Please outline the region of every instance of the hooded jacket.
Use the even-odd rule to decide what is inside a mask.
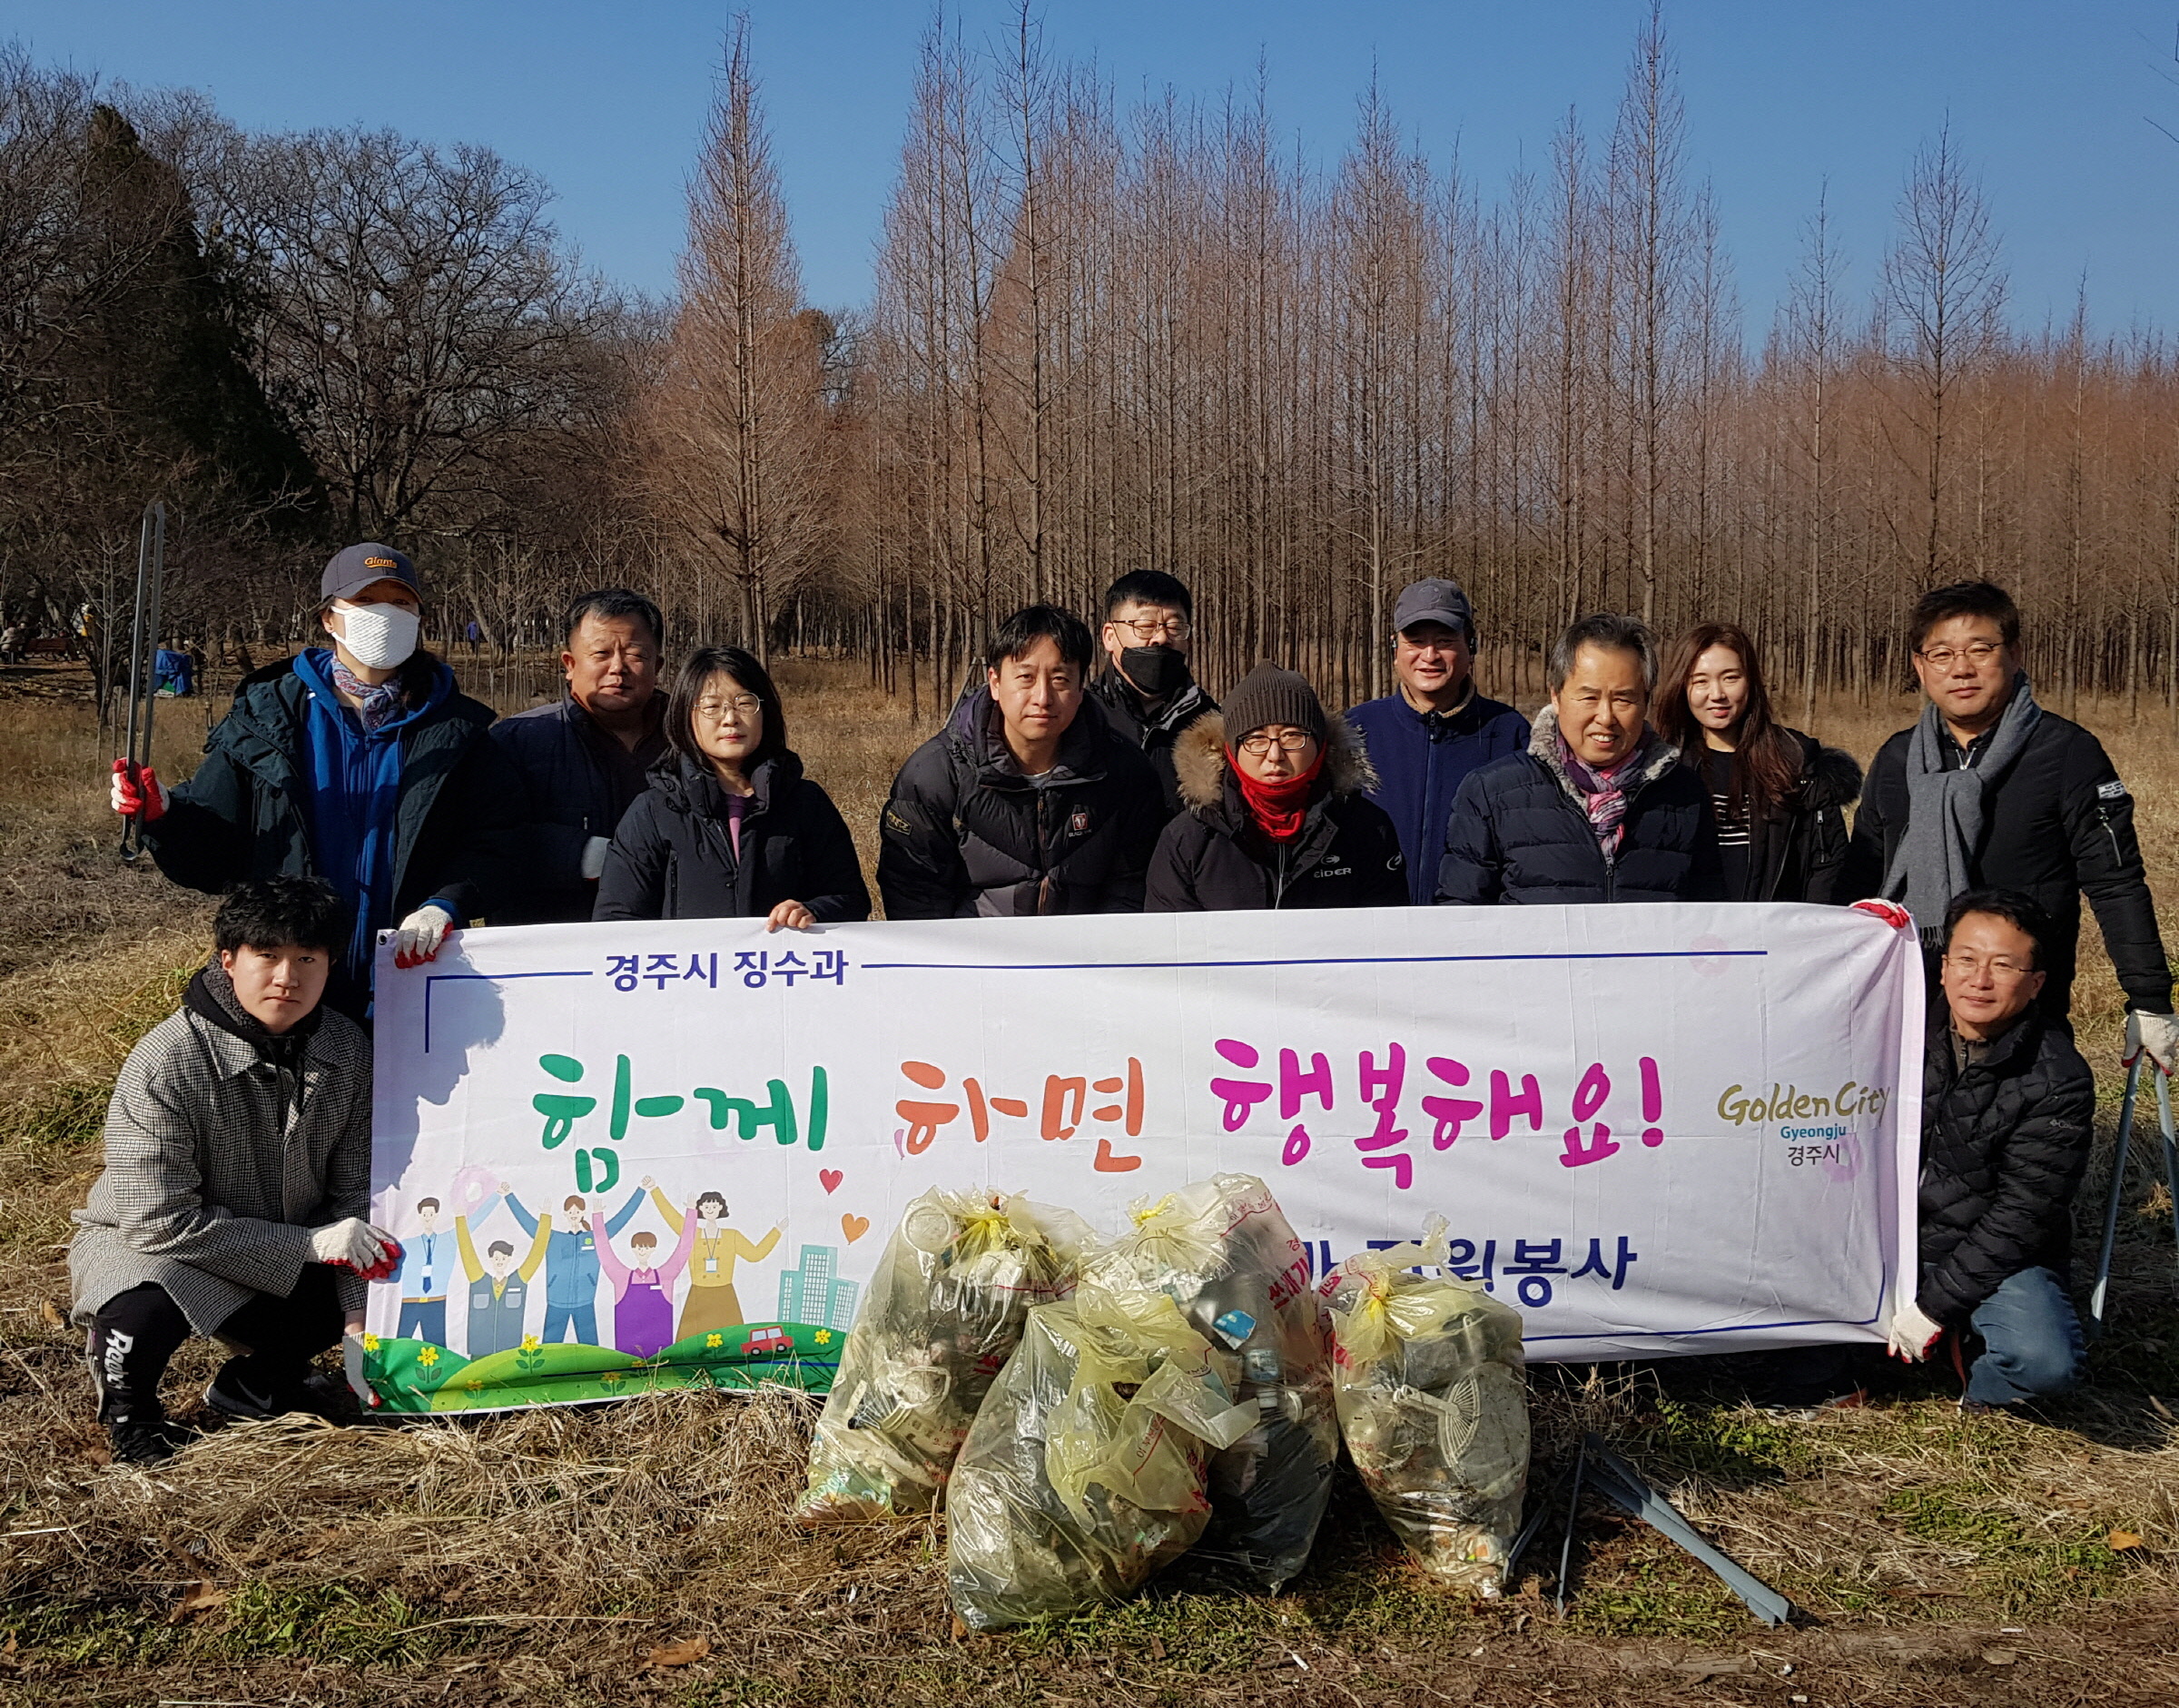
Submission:
[[[724,788],[708,767],[677,752],[653,772],[651,785],[620,820],[600,878],[594,919],[762,918],[782,901],[800,901],[823,923],[866,920],[871,903],[850,831],[825,791],[804,776],[799,756],[784,751],[754,766],[742,824],[740,857],[735,854]]]
[[[1099,708],[1084,703],[1063,736],[1053,770],[1039,781],[1024,776],[1005,745],[989,687],[978,686],[963,696],[942,730],[918,748],[899,772],[882,817],[878,880],[887,918],[903,919],[1139,912],[1142,908],[1144,874],[1165,816],[1162,790],[1148,759],[1111,728]]]
[[[1831,905],[1857,898],[1841,895],[1839,881],[1849,846],[1845,810],[1859,797],[1862,783],[1861,766],[1849,755],[1790,728],[1781,732],[1799,746],[1799,767],[1793,791],[1766,815],[1751,821],[1747,893],[1725,896],[1735,902],[1801,902]],[[1700,779],[1701,768],[1690,763]]]
[[[1329,722],[1322,787],[1308,806],[1301,833],[1283,844],[1265,837],[1248,812],[1226,755],[1224,718],[1215,714],[1194,723],[1173,749],[1177,778],[1186,811],[1165,826],[1149,865],[1146,913],[1406,905],[1409,900],[1403,852],[1391,817],[1364,796],[1378,781],[1357,732],[1343,718]]]
[[[587,920],[592,916],[597,887],[582,874],[583,852],[592,836],[611,837],[626,811],[649,785],[647,773],[670,757],[662,731],[665,695],[653,696],[644,740],[631,753],[565,691],[558,701],[501,718],[489,732],[526,783],[528,823],[525,890],[495,923],[513,923]]]
[[[239,684],[232,709],[207,738],[204,756],[192,778],[172,789],[168,812],[144,827],[144,840],[161,870],[177,884],[217,894],[240,883],[280,874],[323,876],[353,908],[360,898],[359,873],[331,868],[319,835],[311,731],[314,700],[324,699],[305,655],[257,671]],[[458,691],[445,665],[425,660],[432,674],[427,704],[403,720],[399,735],[398,782],[389,793],[391,829],[389,882],[380,884],[358,924],[362,942],[434,897],[448,902],[459,923],[491,913],[511,896],[521,855],[522,782],[486,733],[495,716],[488,707]],[[345,957],[328,989],[327,1002],[352,1016],[367,1012],[370,967]],[[324,715],[352,720],[352,715],[336,703]]]
[[[1629,783],[1622,837],[1614,854],[1607,859],[1592,830],[1581,795],[1558,757],[1556,714],[1548,704],[1536,715],[1527,752],[1501,758],[1470,775],[1455,796],[1435,897],[1438,904],[1647,903],[1722,900],[1722,874],[1711,803],[1701,780],[1671,745],[1655,740],[1638,776]]]
[[[2071,1207],[2089,1159],[2095,1097],[2094,1077],[2070,1040],[2034,1005],[1976,1061],[1961,1066],[1953,1048],[1948,1014],[1940,1000],[1929,1020],[1925,1063],[1922,1148],[1918,1197],[1920,1277],[1917,1303],[1936,1321],[1961,1323],[2011,1275],[2044,1266],[2066,1277],[2070,1256]]]
[[[1192,681],[1152,707],[1109,665],[1090,682],[1088,692],[1116,732],[1142,752],[1159,775],[1168,818],[1181,813],[1185,805],[1177,781],[1175,750],[1181,738],[1204,717],[1219,710],[1217,702],[1198,684]]]
[[[1481,765],[1526,748],[1531,726],[1513,707],[1474,692],[1452,714],[1421,713],[1396,692],[1354,706],[1346,716],[1361,734],[1378,779],[1369,789],[1369,798],[1393,817],[1406,860],[1411,899],[1418,906],[1432,903],[1454,801],[1463,781]]]
[[[2022,892],[2038,903],[2056,923],[2046,949],[2046,981],[2038,1005],[2061,1022],[2069,1012],[2083,894],[2086,895],[2130,1007],[2160,1013],[2173,1011],[2173,981],[2148,885],[2134,821],[2134,801],[2100,743],[2089,731],[2046,708],[2015,764],[1987,784],[1981,844],[1972,853],[1975,884]],[[1908,728],[1888,739],[1870,765],[1840,884],[1844,897],[1878,896],[1908,821]],[[1938,744],[1947,768],[1957,768],[1962,757],[1949,738]],[[1971,765],[1980,755],[1972,747],[1965,759]]]

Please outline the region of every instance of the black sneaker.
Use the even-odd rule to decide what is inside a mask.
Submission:
[[[107,1425],[113,1464],[149,1465],[165,1462],[195,1437],[193,1430],[162,1416],[124,1418]]]
[[[288,1380],[266,1381],[262,1375],[247,1367],[249,1360],[238,1358],[223,1365],[204,1394],[205,1404],[227,1417],[240,1420],[262,1420],[300,1412],[340,1424],[352,1420],[359,1409],[342,1380],[316,1373]]]

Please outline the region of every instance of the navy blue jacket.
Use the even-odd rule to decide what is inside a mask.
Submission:
[[[1440,904],[1647,903],[1724,900],[1722,873],[1711,801],[1701,780],[1669,744],[1657,740],[1631,791],[1616,855],[1607,860],[1592,831],[1582,798],[1558,760],[1555,717],[1548,706],[1538,714],[1528,751],[1494,761],[1468,776],[1456,795],[1435,898]]]
[[[559,701],[501,718],[489,734],[524,779],[527,796],[524,892],[495,917],[495,923],[588,921],[593,914],[597,885],[581,874],[582,853],[592,836],[612,837],[624,815],[648,785],[647,772],[667,757],[661,716],[653,716],[644,741],[631,753],[564,692]],[[657,695],[651,703],[657,713],[664,711],[665,696]]]
[[[1411,899],[1418,906],[1432,903],[1454,800],[1468,775],[1486,763],[1523,751],[1531,726],[1513,706],[1474,694],[1452,715],[1417,713],[1398,691],[1352,708],[1346,717],[1361,733],[1378,781],[1366,795],[1393,819],[1405,860]]]

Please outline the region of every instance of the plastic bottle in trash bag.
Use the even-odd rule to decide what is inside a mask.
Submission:
[[[1020,1345],[985,1398],[954,1468],[946,1503],[949,1592],[962,1624],[981,1632],[1074,1612],[1130,1593],[1198,1539],[1211,1514],[1204,1486],[1210,1455],[1257,1426],[1257,1407],[1234,1400],[1238,1360],[1209,1345],[1163,1293],[1085,1288],[1069,1301],[1031,1309]]]
[[[1090,1228],[1076,1216],[1016,1197],[932,1190],[913,1200],[888,1243],[865,1293],[813,1442],[807,1489],[795,1512],[804,1525],[873,1520],[930,1511],[989,1387],[1017,1345],[1030,1308],[1070,1294]]]
[[[1237,1568],[1256,1584],[1275,1593],[1301,1570],[1330,1496],[1338,1438],[1323,1307],[1310,1287],[1307,1255],[1266,1184],[1252,1175],[1222,1174],[1131,1207],[1132,1230],[1083,1259],[1084,1285],[1154,1288],[1171,1297],[1198,1333],[1241,1361],[1239,1397],[1257,1411],[1257,1427],[1213,1458],[1208,1480],[1213,1515],[1195,1555]]]
[[[1328,1279],[1338,1420],[1356,1470],[1387,1523],[1417,1561],[1435,1575],[1489,1596],[1503,1589],[1508,1551],[1520,1526],[1530,1443],[1519,1313],[1472,1283],[1412,1273],[1447,1261],[1443,1221],[1435,1219],[1422,1242],[1357,1253]]]

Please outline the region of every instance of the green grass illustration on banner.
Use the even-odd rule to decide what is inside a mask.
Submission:
[[[362,1338],[362,1368],[379,1412],[416,1415],[608,1399],[691,1387],[747,1390],[769,1383],[818,1395],[829,1391],[846,1338],[845,1331],[823,1325],[775,1322],[730,1327],[687,1337],[648,1358],[582,1344],[544,1345],[529,1335],[519,1348],[472,1360],[427,1341],[367,1335]]]

